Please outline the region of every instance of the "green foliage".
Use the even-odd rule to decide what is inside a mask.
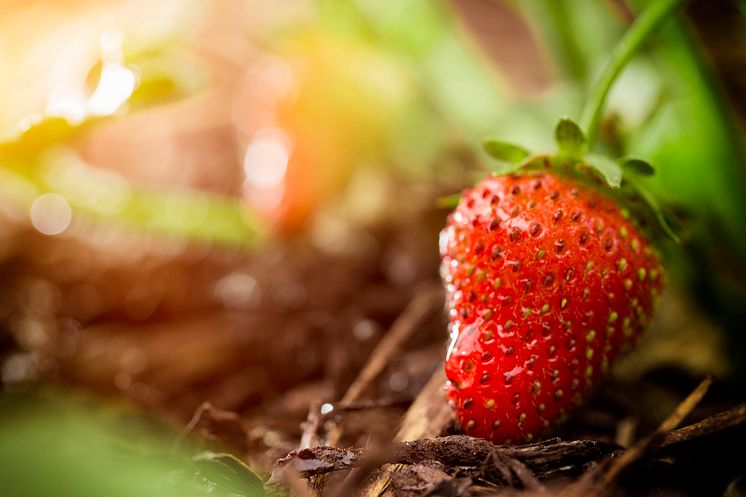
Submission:
[[[605,156],[596,154],[588,154],[585,159],[592,168],[601,175],[610,188],[617,189],[621,187],[622,181],[622,169],[616,161]]]
[[[488,139],[483,142],[483,146],[486,152],[492,157],[498,160],[514,164],[519,163],[529,156],[528,150],[518,145],[495,139]]]
[[[573,159],[581,158],[587,146],[587,140],[584,133],[574,121],[567,117],[561,118],[556,126],[554,135],[558,150],[560,156]]]
[[[626,158],[621,160],[621,166],[625,173],[630,173],[642,176],[652,176],[655,174],[655,170],[653,166],[647,162],[641,159],[633,158]]]
[[[669,95],[669,102],[652,118],[646,127],[630,132],[628,153],[647,157],[656,165],[657,175],[648,182],[651,192],[666,201],[681,206],[694,215],[692,220],[706,222],[699,243],[706,245],[718,245],[735,253],[746,265],[746,227],[743,214],[746,210],[745,176],[746,164],[742,139],[734,125],[733,119],[699,49],[685,26],[673,23],[660,33],[661,38],[655,50],[661,77]]]
[[[608,94],[620,74],[632,58],[639,53],[641,47],[660,26],[670,19],[676,11],[686,0],[652,0],[646,4],[629,28],[615,46],[609,60],[599,78],[595,83],[582,111],[580,122],[586,132],[589,144],[593,144],[595,136],[600,124],[602,114]]]
[[[114,173],[102,171],[83,163],[66,145],[68,141],[84,136],[86,132],[108,118],[91,116],[79,123],[72,123],[60,117],[47,117],[40,120],[16,137],[0,145],[0,197],[13,202],[17,208],[29,209],[35,198],[44,193],[54,192],[64,197],[73,209],[74,217],[86,216],[103,223],[111,223],[174,237],[234,246],[250,246],[261,242],[267,233],[262,221],[238,200],[190,190],[170,190],[149,188],[129,183],[126,179]]]
[[[151,422],[131,413],[109,409],[93,401],[75,402],[52,398],[21,397],[17,395],[5,395],[0,397],[0,480],[3,494],[15,497],[43,497],[52,495],[62,497],[203,497],[209,495],[220,497],[257,497],[262,495],[261,479],[242,463],[231,456],[204,452],[191,458],[187,451],[174,450],[174,436]]]
[[[233,496],[247,496],[260,495],[263,484],[263,480],[242,461],[233,455],[225,453],[218,453],[211,451],[203,451],[193,456],[192,461],[204,488],[216,488],[218,495]]]
[[[628,178],[624,180],[631,185],[631,189],[634,195],[641,198],[648,212],[641,215],[652,215],[656,223],[656,227],[660,229],[670,240],[677,244],[682,244],[682,238],[679,233],[682,228],[673,229],[672,223],[666,215],[657,198],[651,194],[645,186],[632,179]]]
[[[0,166],[0,192],[5,199],[13,201],[17,208],[28,209],[39,195],[52,192],[63,196],[73,210],[73,218],[86,217],[102,223],[138,230],[143,230],[166,236],[233,246],[251,246],[261,242],[267,234],[262,222],[255,216],[238,200],[190,190],[160,190],[130,184],[121,177],[112,173],[99,171],[84,164],[63,157],[54,159],[48,158],[30,166],[5,163]]]
[[[480,138],[500,124],[509,115],[508,100],[495,81],[494,68],[489,67],[464,37],[448,6],[443,2],[424,2],[417,0],[364,0],[352,3],[344,0],[320,0],[321,21],[325,28],[344,32],[351,36],[363,37],[380,50],[385,50],[389,57],[400,60],[408,66],[426,100],[424,107],[432,111],[429,118],[439,125],[446,125],[448,133],[455,133],[463,140],[475,146]],[[421,146],[434,146],[432,142]]]

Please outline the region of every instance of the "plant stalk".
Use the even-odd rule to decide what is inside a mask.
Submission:
[[[619,42],[612,53],[611,58],[605,67],[593,89],[583,109],[580,120],[581,129],[585,131],[588,141],[588,148],[592,145],[599,126],[601,115],[609,92],[620,73],[647,39],[677,8],[686,2],[686,0],[654,0],[648,4]]]

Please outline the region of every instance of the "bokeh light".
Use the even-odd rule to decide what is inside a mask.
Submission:
[[[36,198],[32,204],[30,212],[31,221],[34,227],[40,232],[46,235],[57,235],[63,232],[69,227],[72,217],[72,210],[67,200],[61,195],[54,193],[46,193]]]

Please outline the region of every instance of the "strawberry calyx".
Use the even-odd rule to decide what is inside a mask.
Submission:
[[[521,146],[497,139],[488,139],[483,142],[483,147],[488,154],[499,161],[498,168],[492,172],[498,176],[532,171],[549,170],[590,186],[615,199],[622,207],[624,211],[653,241],[663,236],[679,244],[681,239],[658,201],[644,186],[640,181],[642,177],[654,175],[655,171],[652,165],[643,159],[628,157],[613,159],[603,155],[588,153],[588,140],[578,125],[569,118],[564,117],[559,120],[554,133],[557,149],[556,153],[533,153]],[[448,204],[448,196],[441,203]]]
[[[651,0],[617,44],[608,62],[588,97],[581,113],[582,128],[570,118],[564,117],[557,124],[554,134],[558,149],[556,154],[533,155],[523,147],[500,140],[491,139],[484,142],[484,147],[488,154],[506,164],[497,174],[505,174],[540,165],[564,165],[560,169],[580,180],[583,175],[600,177],[607,184],[606,192],[637,213],[636,222],[651,220],[651,229],[645,229],[652,239],[657,239],[661,234],[680,244],[680,237],[674,230],[659,203],[640,183],[639,177],[655,173],[653,167],[641,159],[627,159],[615,160],[608,157],[589,153],[599,125],[606,99],[617,77],[650,35],[683,4],[687,0]]]

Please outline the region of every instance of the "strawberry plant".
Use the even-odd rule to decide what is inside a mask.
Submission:
[[[663,284],[661,264],[652,242],[660,232],[676,238],[656,202],[635,179],[654,172],[645,160],[617,160],[589,153],[611,85],[645,39],[681,2],[676,0],[665,0],[652,3],[621,41],[589,99],[581,118],[585,132],[569,118],[560,119],[555,131],[557,153],[532,155],[522,147],[497,140],[485,142],[487,152],[501,161],[513,164],[464,192],[441,235],[442,276],[446,286],[452,342],[446,359],[447,395],[464,432],[501,442],[531,441],[583,401],[620,354],[630,349],[650,322]]]

